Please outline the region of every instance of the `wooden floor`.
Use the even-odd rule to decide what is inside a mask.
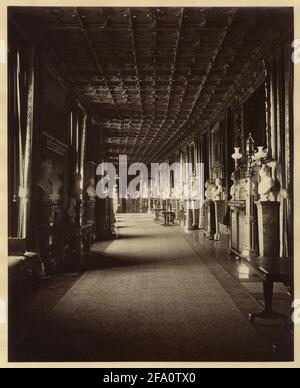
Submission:
[[[287,344],[289,339],[286,331],[275,324],[271,327],[252,326],[247,319],[247,312],[262,309],[255,299],[208,251],[206,247],[179,227],[165,227],[153,221],[153,216],[141,214],[118,215],[118,239],[107,245],[104,252],[101,244],[95,244],[89,263],[89,269],[71,284],[69,289],[57,298],[33,327],[14,350],[10,352],[11,361],[269,361],[279,358],[272,353],[272,345],[275,338]]]

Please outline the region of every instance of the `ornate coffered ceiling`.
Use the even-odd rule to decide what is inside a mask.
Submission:
[[[255,83],[263,74],[263,59],[268,57],[277,43],[292,25],[291,11],[286,8],[279,9],[191,8],[55,8],[38,7],[34,8],[14,8],[11,13],[14,19],[33,36],[43,44],[47,51],[53,53],[76,91],[95,113],[107,134],[106,143],[111,160],[117,158],[119,153],[127,153],[132,161],[154,162],[164,160],[168,154],[214,124],[230,100],[251,81]]]

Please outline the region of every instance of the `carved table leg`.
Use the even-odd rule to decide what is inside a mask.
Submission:
[[[278,319],[282,319],[286,322],[288,318],[287,319],[286,315],[275,312],[272,307],[273,305],[273,281],[268,280],[268,281],[263,282],[263,286],[264,296],[265,307],[264,310],[259,313],[250,313],[249,316],[249,322],[254,323],[257,318],[268,320]]]

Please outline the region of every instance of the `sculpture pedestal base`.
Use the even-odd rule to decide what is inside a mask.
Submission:
[[[258,213],[258,221],[259,243],[259,252],[260,256],[265,257],[280,257],[280,224],[279,220],[280,208],[280,203],[276,202],[266,201],[262,201],[260,202],[256,202]]]
[[[187,231],[195,229],[193,227],[193,208],[192,201],[188,201],[187,203],[186,210],[186,217],[185,230]]]
[[[213,239],[216,232],[215,211],[215,206],[214,202],[209,200],[205,202],[204,207],[204,233],[207,238],[212,240]]]
[[[226,201],[222,200],[216,200],[218,201],[214,201],[215,205],[215,229],[216,231],[214,235],[214,239],[215,241],[219,241],[221,240],[220,223],[222,223],[226,213]]]
[[[187,209],[186,214],[187,212],[187,218],[185,228],[186,231],[192,230],[194,229],[193,224],[193,210],[188,208]]]
[[[199,224],[200,216],[198,208],[197,210],[196,208],[193,212],[193,229],[195,230],[199,229]]]

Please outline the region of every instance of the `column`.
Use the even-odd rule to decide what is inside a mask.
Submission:
[[[194,171],[195,177],[194,186],[194,190],[197,194],[197,197],[198,197],[198,187],[200,178],[199,174],[201,173],[198,171],[199,155],[199,146],[198,142],[194,142]],[[200,217],[200,203],[199,198],[197,198],[196,198],[194,202],[193,219],[193,228],[195,229],[199,229]]]
[[[193,228],[193,213],[194,205],[193,201],[191,197],[191,189],[193,188],[186,186],[188,195],[187,204],[186,209],[187,213],[186,230],[192,230]],[[191,151],[191,146],[189,145],[187,149],[187,155],[186,162],[187,160],[186,173],[186,185],[190,185],[189,178],[189,173],[188,164],[192,162]]]
[[[150,191],[149,189],[148,200],[148,214],[152,214],[151,205],[151,198]]]

